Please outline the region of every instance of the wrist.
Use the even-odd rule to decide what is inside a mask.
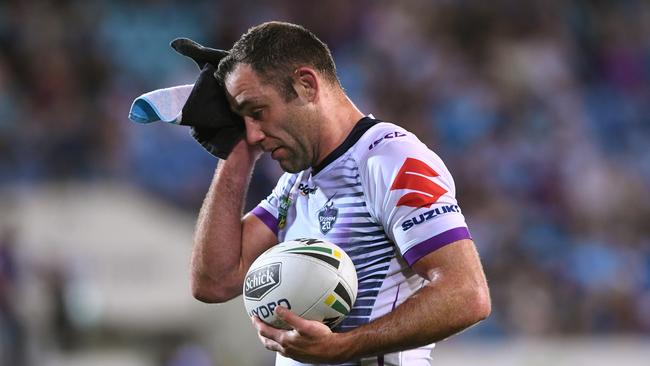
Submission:
[[[260,158],[263,152],[258,146],[253,146],[248,144],[244,139],[240,139],[235,145],[225,161],[229,165],[233,165],[244,169],[253,167],[258,159]]]
[[[227,159],[230,162],[239,165],[243,164],[246,166],[252,167],[261,156],[263,152],[259,146],[255,145],[249,145],[246,141],[244,137],[236,143]]]
[[[335,335],[334,340],[332,343],[332,348],[336,354],[334,362],[337,363],[342,363],[347,362],[355,358],[355,349],[356,343],[354,338],[348,331],[343,333],[332,333]]]

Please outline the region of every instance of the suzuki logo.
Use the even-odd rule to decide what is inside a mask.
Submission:
[[[395,206],[424,207],[429,207],[435,203],[440,197],[448,191],[431,180],[440,175],[424,162],[414,158],[407,158],[398,173],[390,189],[391,190],[408,189],[416,192],[410,192],[403,195]]]

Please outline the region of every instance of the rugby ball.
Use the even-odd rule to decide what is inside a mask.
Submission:
[[[243,294],[245,307],[249,316],[256,315],[263,321],[277,328],[290,329],[288,325],[275,316],[274,308],[281,304],[303,318],[322,322],[332,328],[339,324],[350,311],[356,299],[358,286],[356,271],[352,261],[346,253],[335,244],[317,239],[296,239],[277,244],[260,255],[252,264],[245,277],[243,285]]]

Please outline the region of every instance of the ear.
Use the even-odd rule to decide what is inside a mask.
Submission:
[[[301,99],[311,102],[313,102],[317,99],[320,89],[320,80],[317,74],[314,69],[307,67],[299,67],[294,73],[295,76],[294,87],[297,93]]]

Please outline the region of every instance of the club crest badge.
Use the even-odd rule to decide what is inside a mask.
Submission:
[[[279,209],[278,207],[279,215],[278,228],[282,230],[286,225],[286,221],[288,213],[289,207],[291,206],[292,202],[292,198],[288,195],[286,196],[281,197],[280,202]]]
[[[320,230],[323,234],[327,234],[331,230],[337,219],[338,209],[335,207],[331,197],[322,209],[318,213],[318,218]]]

